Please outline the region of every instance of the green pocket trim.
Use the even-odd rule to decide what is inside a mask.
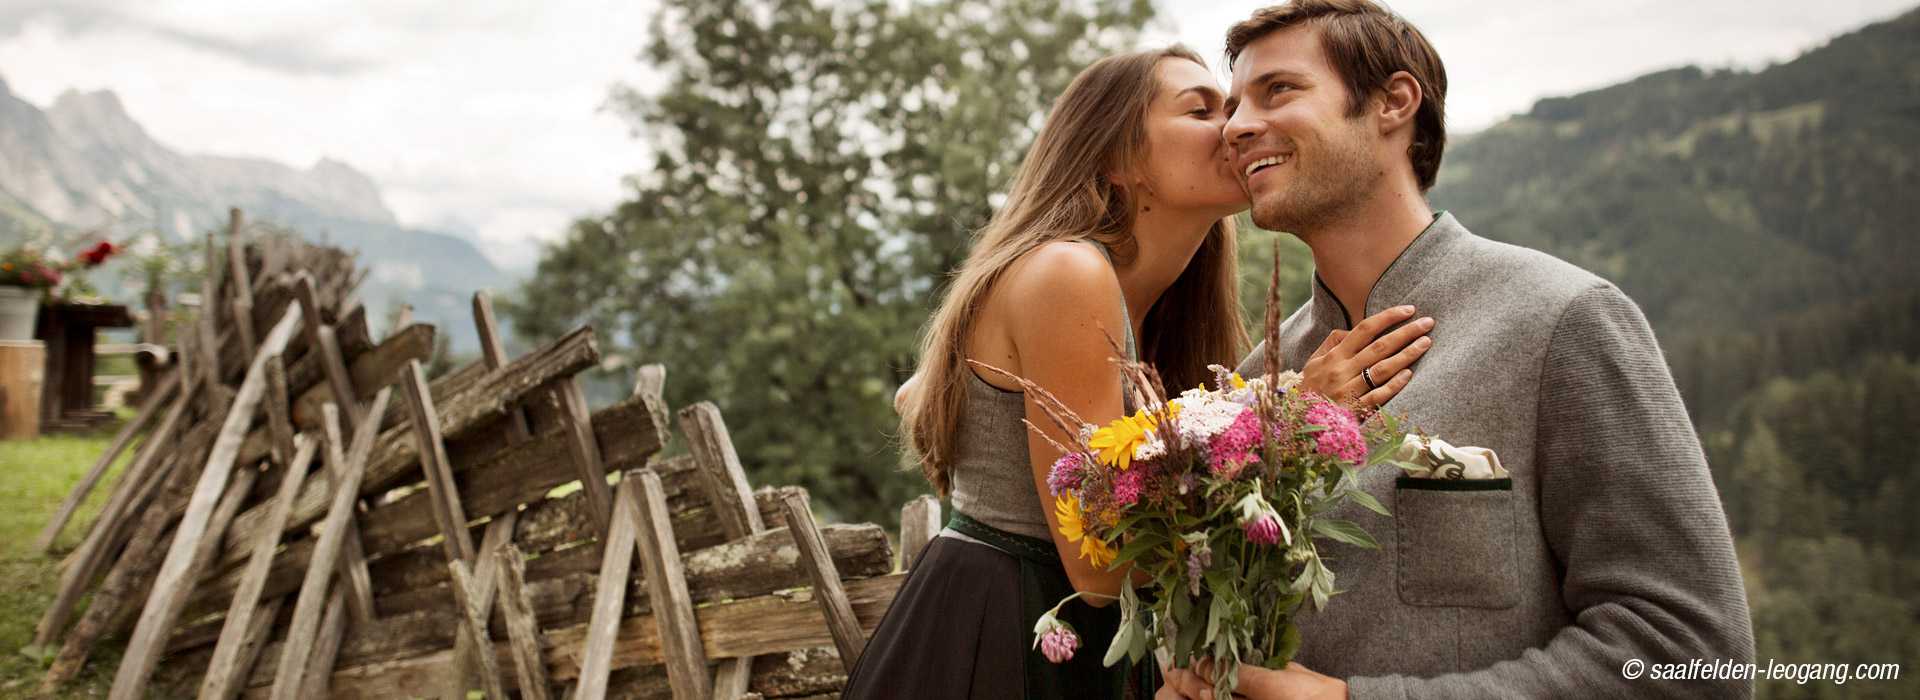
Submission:
[[[1438,491],[1512,491],[1512,478],[1484,479],[1442,479],[1401,476],[1396,479],[1395,487],[1399,489]]]

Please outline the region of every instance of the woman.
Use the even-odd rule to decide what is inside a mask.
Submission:
[[[1185,48],[1110,56],[1082,71],[1059,99],[1011,185],[1005,204],[979,236],[926,331],[918,374],[900,396],[904,431],[936,491],[951,498],[954,521],[923,551],[850,677],[844,698],[1147,697],[1156,685],[1129,682],[1126,665],[1107,670],[1100,663],[1119,616],[1108,604],[1129,572],[1095,569],[1059,532],[1045,478],[1057,452],[1021,422],[1048,427],[1040,408],[1003,375],[975,372],[968,359],[991,365],[1045,386],[1082,417],[1102,425],[1127,411],[1113,347],[1153,364],[1171,387],[1190,387],[1212,379],[1208,365],[1236,360],[1249,343],[1239,317],[1232,215],[1247,208],[1247,198],[1229,168],[1222,138],[1222,94],[1202,60]],[[1421,348],[1407,347],[1421,332],[1411,324],[1375,343],[1406,351],[1376,357],[1341,349],[1322,350],[1306,368],[1308,387],[1348,399],[1359,398],[1360,366],[1394,379],[1362,399],[1377,405],[1403,388]],[[1063,607],[1062,614],[1095,647],[1052,665],[1033,649],[1032,627],[1041,612],[1076,590],[1098,594]]]

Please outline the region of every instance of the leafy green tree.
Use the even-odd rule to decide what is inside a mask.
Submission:
[[[902,472],[891,395],[913,366],[918,332],[939,297],[945,277],[964,257],[972,231],[985,223],[1051,101],[1082,67],[1105,54],[1133,46],[1154,9],[1149,1],[1057,2],[1050,0],[938,0],[933,2],[765,0],[719,3],[667,0],[656,20],[643,59],[665,80],[663,90],[616,89],[612,103],[655,153],[652,167],[631,177],[633,195],[608,214],[580,220],[544,253],[533,278],[502,310],[523,336],[551,337],[582,321],[595,325],[609,351],[668,366],[668,403],[717,402],[755,482],[809,486],[819,507],[835,516],[891,522],[899,503],[927,488],[917,474]]]

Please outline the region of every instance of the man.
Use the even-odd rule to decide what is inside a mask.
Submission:
[[[1450,213],[1433,214],[1426,201],[1444,150],[1444,66],[1418,29],[1369,0],[1297,0],[1256,12],[1227,35],[1232,84],[1226,138],[1250,198],[1256,225],[1294,233],[1311,247],[1316,268],[1314,296],[1279,329],[1281,366],[1300,366],[1322,338],[1382,309],[1410,304],[1437,321],[1429,352],[1411,383],[1385,407],[1432,437],[1493,450],[1511,479],[1470,482],[1405,478],[1395,469],[1370,469],[1363,485],[1395,514],[1389,519],[1355,507],[1336,515],[1361,524],[1381,542],[1380,550],[1327,546],[1343,593],[1323,612],[1302,615],[1303,649],[1285,670],[1244,669],[1237,692],[1250,697],[1396,698],[1749,696],[1752,681],[1629,679],[1652,664],[1753,660],[1751,623],[1731,538],[1702,452],[1652,333],[1637,306],[1609,282],[1546,254],[1475,237]],[[1202,696],[1208,689],[1202,675],[1174,669],[1161,696]],[[1263,349],[1257,348],[1240,367],[1243,375],[1263,372]]]

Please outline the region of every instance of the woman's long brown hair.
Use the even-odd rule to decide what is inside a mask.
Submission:
[[[966,407],[966,343],[975,314],[997,278],[1022,255],[1051,242],[1090,239],[1107,245],[1121,265],[1138,252],[1133,232],[1136,204],[1133,193],[1109,180],[1108,175],[1144,163],[1147,155],[1147,111],[1159,88],[1157,68],[1163,59],[1189,60],[1206,65],[1193,51],[1178,46],[1106,57],[1083,70],[1060,97],[1015,176],[1003,207],[977,235],[968,257],[956,273],[921,340],[920,387],[906,398],[901,427],[926,477],[942,497],[948,494],[958,421]],[[1210,378],[1209,363],[1234,363],[1250,343],[1239,319],[1235,230],[1230,218],[1216,222],[1186,268],[1146,314],[1140,341],[1141,358],[1156,367],[1171,388],[1194,386]]]

